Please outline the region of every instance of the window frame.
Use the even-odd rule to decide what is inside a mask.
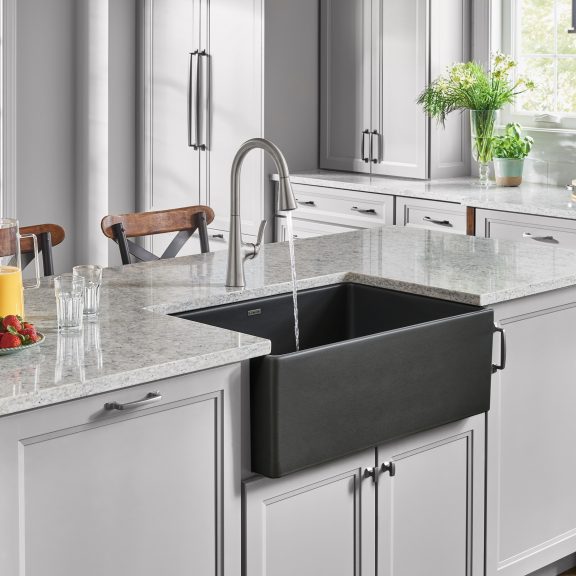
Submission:
[[[500,112],[500,122],[503,126],[509,122],[517,122],[533,131],[541,131],[555,133],[576,133],[576,110],[573,115],[560,112],[538,113],[513,110],[513,105],[507,105]],[[494,46],[493,49],[500,48],[503,52],[511,55],[516,59],[515,49],[516,45],[516,27],[512,24],[516,21],[517,13],[517,0],[507,0],[497,3],[493,6],[492,23],[497,23],[499,30],[499,46]]]

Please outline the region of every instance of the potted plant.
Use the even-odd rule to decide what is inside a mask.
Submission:
[[[532,147],[534,140],[529,136],[522,136],[521,127],[518,123],[510,123],[506,125],[504,134],[493,137],[492,148],[496,180],[496,184],[500,186],[517,186],[521,183],[523,169],[524,159],[529,153]]]
[[[447,72],[435,80],[419,95],[418,102],[429,116],[435,118],[444,126],[446,115],[455,110],[470,110],[473,155],[479,166],[479,185],[488,186],[488,173],[489,163],[493,157],[492,153],[493,133],[496,115],[496,111],[506,104],[512,103],[517,95],[534,88],[534,83],[522,77],[513,78],[511,71],[518,64],[507,55],[497,52],[492,56],[490,68],[487,72],[481,64],[472,62],[454,64]]]

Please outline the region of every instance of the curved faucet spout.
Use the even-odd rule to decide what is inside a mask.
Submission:
[[[278,210],[284,211],[297,209],[297,203],[290,183],[288,166],[285,157],[277,146],[268,140],[260,138],[253,138],[242,144],[234,158],[231,171],[231,202],[230,225],[230,243],[228,255],[228,265],[226,287],[245,287],[244,269],[243,264],[245,259],[255,257],[258,253],[262,240],[264,229],[262,223],[256,244],[246,244],[242,241],[240,217],[240,175],[243,162],[248,152],[254,149],[262,149],[270,155],[275,164],[279,175],[278,198]]]

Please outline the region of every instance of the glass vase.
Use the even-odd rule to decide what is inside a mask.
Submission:
[[[470,110],[472,149],[474,160],[478,163],[479,175],[479,179],[476,184],[484,188],[490,186],[489,173],[489,164],[492,160],[493,156],[492,152],[494,129],[496,118],[496,110]]]

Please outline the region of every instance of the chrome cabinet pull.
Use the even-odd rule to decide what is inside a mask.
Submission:
[[[506,366],[506,351],[507,353],[506,344],[506,339],[505,330],[501,328],[494,326],[494,331],[500,333],[500,364],[492,364],[492,374],[499,370],[504,370]]]
[[[365,143],[366,136],[370,135],[369,129],[368,131],[367,129],[362,132],[361,141],[361,159],[366,163],[368,163],[370,159],[366,156],[365,151],[366,148]]]
[[[555,244],[559,244],[559,241],[552,236],[551,235],[545,236],[534,236],[532,233],[528,232],[524,232],[523,234],[523,238],[527,238],[540,242]]]
[[[300,205],[309,206],[314,206],[315,208],[316,204],[315,201],[311,200],[305,201],[301,201],[297,199],[296,198],[296,202]]]
[[[198,53],[197,84],[198,89],[197,102],[197,140],[199,149],[203,151],[207,150],[208,146],[208,120],[209,98],[209,76],[210,60],[209,56],[205,50]]]
[[[220,233],[216,233],[211,235],[211,238],[216,239],[220,239],[224,240],[224,234]]]
[[[370,156],[372,163],[378,163],[380,158],[380,143],[378,131],[374,130],[371,132],[370,139]],[[375,155],[373,152],[373,140],[375,135],[376,137],[377,152]]]
[[[422,220],[438,225],[448,227],[453,227],[452,223],[448,220],[439,220],[433,219],[429,216],[425,216]]]
[[[385,473],[388,472],[390,476],[390,477],[394,477],[396,473],[396,467],[395,463],[391,461],[387,461],[382,464],[380,470],[381,473]]]
[[[376,475],[377,471],[376,467],[370,467],[364,469],[363,477],[366,478],[372,478],[373,483],[376,483],[377,479]]]
[[[363,209],[356,206],[352,206],[350,210],[355,211],[364,214],[377,215],[377,214],[376,210],[371,208],[369,209]]]
[[[126,403],[120,403],[116,402],[106,403],[103,407],[107,410],[127,410],[135,408],[144,405],[159,401],[163,398],[159,391],[155,391],[153,392],[149,392],[144,399]]]
[[[194,150],[198,150],[198,92],[197,80],[198,80],[199,53],[197,50],[190,53],[189,64],[188,91],[188,146],[193,148]]]

